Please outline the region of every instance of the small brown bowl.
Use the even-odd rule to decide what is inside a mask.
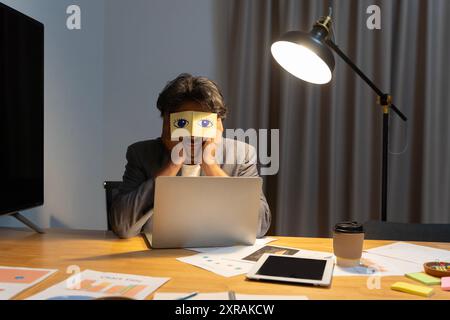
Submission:
[[[432,276],[441,278],[442,277],[450,277],[450,263],[448,262],[428,262],[423,265],[424,267],[424,271],[428,274]],[[442,268],[446,269],[446,271],[445,272]]]

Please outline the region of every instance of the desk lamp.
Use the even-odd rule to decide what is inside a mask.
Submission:
[[[274,59],[288,72],[300,79],[313,84],[325,84],[331,81],[335,65],[334,57],[332,50],[346,62],[356,74],[362,78],[373,90],[377,96],[377,103],[382,107],[383,115],[382,160],[382,188],[381,211],[381,221],[387,221],[387,201],[388,155],[389,123],[389,114],[390,110],[394,111],[403,121],[407,122],[407,117],[393,104],[391,95],[382,92],[339,48],[331,39],[332,29],[332,25],[331,10],[328,16],[320,18],[314,25],[312,29],[309,33],[298,31],[291,31],[286,33],[272,45],[271,50]]]

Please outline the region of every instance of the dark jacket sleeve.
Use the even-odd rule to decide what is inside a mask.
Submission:
[[[266,234],[270,227],[271,221],[271,212],[269,207],[265,195],[261,189],[260,199],[259,218],[259,229],[257,233],[257,237],[262,238]],[[245,176],[249,177],[254,176],[259,176],[258,171],[256,157],[256,151],[254,147],[248,145],[245,159],[245,163],[240,166],[239,176]]]
[[[129,146],[126,155],[127,162],[125,172],[123,176],[123,182],[118,195],[114,199],[110,214],[111,227],[114,233],[121,238],[129,238],[138,235],[144,225],[151,218],[154,199],[154,178],[148,178],[143,170],[133,146]]]

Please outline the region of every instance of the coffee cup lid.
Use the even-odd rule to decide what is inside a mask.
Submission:
[[[335,232],[348,233],[360,233],[364,232],[363,227],[363,225],[355,221],[350,221],[346,222],[336,223],[334,230]]]

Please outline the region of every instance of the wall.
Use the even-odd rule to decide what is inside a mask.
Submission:
[[[215,36],[217,27],[216,19],[218,8],[215,1],[207,0],[94,0],[55,1],[51,0],[0,0],[6,4],[44,23],[46,27],[45,96],[45,206],[23,213],[41,227],[62,227],[78,229],[106,229],[105,199],[102,184],[103,180],[120,180],[124,171],[126,147],[136,141],[154,138],[160,135],[161,121],[155,105],[159,93],[167,82],[182,72],[208,76],[222,84],[219,60],[221,56],[220,48],[223,43]],[[82,30],[69,32],[66,27],[66,7],[71,4],[80,5],[82,12]],[[0,217],[0,226],[23,226],[10,217]]]
[[[124,169],[126,147],[136,141],[150,139],[160,135],[162,123],[156,105],[158,95],[167,82],[183,72],[187,72],[197,75],[204,75],[220,81],[217,59],[219,53],[216,48],[214,9],[215,11],[215,2],[210,0],[134,0],[131,7],[128,1],[118,0],[108,0],[106,4],[105,25],[105,72],[104,145],[104,167],[105,177],[112,180],[121,180]]]
[[[45,206],[23,214],[42,227],[101,228],[107,225],[105,221],[102,184],[103,176],[102,150],[103,146],[102,128],[103,110],[103,49],[104,5],[103,1],[29,0],[1,0],[6,4],[44,23],[45,27],[45,197]],[[66,28],[66,7],[74,2],[82,7],[82,30],[70,31]],[[0,217],[0,225],[22,226],[11,217]]]

